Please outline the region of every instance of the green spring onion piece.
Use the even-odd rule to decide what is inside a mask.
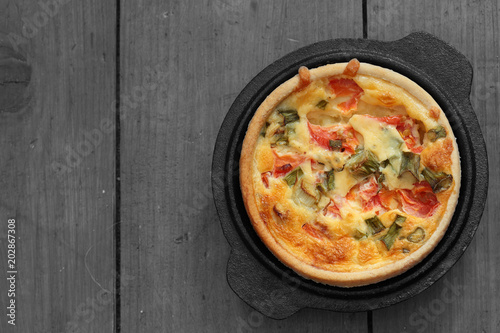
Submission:
[[[399,176],[401,176],[404,172],[408,171],[413,174],[414,177],[418,179],[419,178],[419,174],[418,172],[420,164],[420,155],[412,153],[413,152],[403,152],[402,154],[401,167],[399,172]]]
[[[316,187],[321,193],[326,195],[328,191],[330,191],[334,189],[335,179],[334,175],[334,171],[333,169],[326,172],[322,182],[318,183]]]
[[[380,186],[385,180],[385,175],[383,173],[379,173],[381,174],[377,177],[377,182]]]
[[[290,124],[285,125],[285,134],[288,138],[289,137],[294,134],[295,134],[295,124],[291,123],[288,123]]]
[[[371,151],[367,150],[361,150],[350,157],[345,166],[355,177],[362,178],[366,177],[371,174],[379,170],[379,165],[380,165],[375,156]]]
[[[367,236],[366,234],[362,232],[358,229],[356,229],[353,234],[353,237],[357,240],[359,240]]]
[[[303,172],[301,168],[299,167],[290,172],[290,173],[283,178],[288,185],[288,186],[292,186],[303,176]]]
[[[441,126],[439,126],[435,128],[428,131],[427,134],[431,142],[434,142],[440,138],[442,138],[446,137],[447,134],[445,129]]]
[[[304,206],[312,207],[316,204],[320,197],[319,193],[317,193],[315,188],[313,184],[307,183],[302,180],[300,186],[296,187],[294,192],[293,199],[298,205],[306,205]]]
[[[316,187],[319,192],[326,195],[327,193],[327,189],[323,183],[318,183]]]
[[[451,186],[453,179],[452,175],[441,172],[434,172],[427,168],[423,168],[422,174],[424,178],[431,186],[434,193],[437,193],[447,189]]]
[[[269,122],[266,122],[264,126],[263,126],[261,130],[260,135],[264,137],[266,136],[267,129],[269,125]]]
[[[281,145],[288,145],[288,136],[286,132],[286,128],[284,125],[276,130],[272,137],[272,144]]]
[[[402,227],[402,225],[406,219],[406,217],[399,215],[398,214],[395,220],[384,237],[381,240],[386,246],[388,250],[390,250],[399,233],[399,232]]]
[[[316,105],[316,107],[321,109],[324,110],[326,106],[329,103],[325,100],[323,100],[319,101]]]
[[[376,215],[373,217],[365,220],[365,221],[368,226],[369,234],[372,235],[376,234],[380,232],[385,229],[385,227],[377,216]]]
[[[278,112],[284,117],[284,125],[298,121],[300,118],[296,110],[283,110]]]
[[[425,238],[425,232],[423,228],[419,227],[418,226],[414,232],[413,232],[407,237],[408,241],[412,242],[413,243],[417,243],[421,241]]]
[[[326,173],[326,187],[328,191],[330,191],[334,189],[335,185],[335,181],[334,170],[332,169]]]
[[[337,151],[342,149],[342,141],[340,140],[329,140],[329,144],[330,148],[334,151]]]

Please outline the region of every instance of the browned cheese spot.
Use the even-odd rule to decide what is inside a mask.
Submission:
[[[451,165],[451,154],[453,151],[453,144],[451,138],[445,138],[447,139],[437,141],[435,144],[422,152],[421,156],[423,164],[429,168],[434,171],[443,171],[447,170]]]
[[[437,120],[438,120],[440,115],[440,110],[436,107],[434,106],[430,108],[429,112],[429,116],[434,119]]]

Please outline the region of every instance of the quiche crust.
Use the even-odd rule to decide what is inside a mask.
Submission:
[[[389,69],[355,61],[339,63],[306,70],[278,86],[257,109],[249,125],[243,144],[240,160],[240,183],[245,207],[255,230],[263,242],[278,259],[303,277],[325,284],[343,287],[352,287],[376,283],[403,273],[424,259],[436,246],[443,237],[452,218],[459,197],[461,172],[458,147],[446,115],[430,95],[410,79]],[[368,177],[346,166],[355,155],[369,150],[378,166]],[[286,144],[280,147],[281,142],[268,144],[284,130],[288,131],[286,113],[289,108],[296,109],[289,120],[296,122]],[[371,209],[371,203],[358,198],[374,194],[364,195],[359,189],[370,186],[374,188],[377,181],[377,192],[370,200],[385,195],[386,202]],[[362,91],[354,89],[351,95],[343,96],[333,86],[332,81],[344,83],[353,81]],[[414,158],[414,171],[401,173],[403,167],[402,156]],[[349,131],[354,134],[338,140],[331,140],[332,129],[342,125],[341,135]],[[376,215],[384,231],[370,229],[369,220]],[[414,124],[410,129],[400,130],[392,122],[396,121]],[[294,162],[280,165],[278,160],[294,155]],[[392,150],[379,147],[391,140],[396,143]],[[320,185],[328,183],[332,174],[336,175],[334,187]],[[279,115],[286,117],[284,121],[271,121]],[[425,197],[422,209],[419,205],[421,192]],[[434,175],[440,175],[438,184],[432,181]],[[412,147],[408,138],[416,140],[416,147]],[[314,167],[325,168],[330,170],[311,171]],[[409,241],[419,239],[422,232],[426,235],[416,243]],[[396,237],[390,237],[389,233],[397,229]],[[325,102],[310,104],[314,98]],[[446,136],[436,135],[437,127]],[[298,169],[303,176],[291,174]],[[327,131],[331,139],[321,137]],[[397,155],[399,159],[396,163],[390,159]],[[386,161],[395,165],[383,166]],[[309,203],[309,192],[314,192]],[[357,99],[353,108],[352,97]],[[306,72],[307,80],[301,75]]]

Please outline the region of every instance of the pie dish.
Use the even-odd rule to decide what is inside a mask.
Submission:
[[[460,190],[460,159],[455,137],[444,112],[429,94],[408,78],[391,70],[352,59],[349,63],[332,64],[310,69],[301,66],[299,74],[280,85],[259,106],[249,125],[243,144],[240,161],[240,182],[244,204],[253,226],[261,240],[279,260],[302,276],[321,283],[343,287],[360,286],[379,282],[404,272],[423,260],[437,245],[446,231],[455,210]]]

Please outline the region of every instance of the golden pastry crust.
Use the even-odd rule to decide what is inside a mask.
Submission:
[[[460,184],[460,166],[458,148],[446,116],[431,96],[411,80],[390,70],[353,60],[349,63],[334,64],[308,70],[302,66],[300,73],[275,89],[258,108],[247,130],[240,159],[240,182],[245,206],[254,228],[264,243],[278,259],[304,277],[326,284],[345,287],[359,286],[378,282],[400,274],[418,263],[432,251],[443,236],[451,220],[458,199]]]

